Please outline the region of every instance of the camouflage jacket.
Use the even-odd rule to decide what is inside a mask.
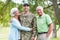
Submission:
[[[35,17],[32,13],[28,13],[26,14],[22,13],[20,16],[20,19],[19,17],[21,25],[25,27],[33,28],[35,29],[31,32],[29,33],[33,33],[30,35],[35,36],[36,34],[36,26]],[[23,31],[22,30],[23,33],[21,34],[27,33]]]

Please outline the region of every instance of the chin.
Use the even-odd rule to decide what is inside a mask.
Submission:
[[[41,16],[43,15],[38,15]]]

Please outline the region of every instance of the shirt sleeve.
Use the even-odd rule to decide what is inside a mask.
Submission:
[[[16,22],[18,21],[13,21],[11,24],[15,27],[20,30],[29,31],[30,31],[30,28],[21,26],[20,23]]]
[[[48,25],[52,23],[51,17],[48,15],[46,15],[46,19],[48,20],[46,20]]]

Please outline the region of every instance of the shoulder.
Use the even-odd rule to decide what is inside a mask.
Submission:
[[[35,16],[31,11],[29,14],[35,17]]]
[[[34,17],[36,18],[40,17],[38,16]]]
[[[24,14],[24,12],[22,12],[21,11],[20,16]]]
[[[47,14],[46,13],[45,18],[47,18],[49,20],[52,18]]]
[[[20,14],[18,18],[20,19],[20,16],[21,18],[24,14],[24,12],[20,13]]]
[[[28,13],[31,15],[33,15],[33,13],[31,12]]]
[[[16,22],[18,21],[14,18],[12,18],[11,21],[15,23]]]
[[[50,18],[50,17],[48,14],[44,14],[45,19],[46,18]]]

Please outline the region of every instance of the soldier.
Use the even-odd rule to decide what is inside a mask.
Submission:
[[[20,16],[19,15],[20,19],[21,25],[24,26],[31,28],[34,28],[32,27],[36,28],[33,26],[34,21],[33,23],[33,20],[35,16],[29,11],[30,7],[29,9],[29,5],[30,4],[26,3],[23,5],[24,11]],[[29,32],[21,31],[21,40],[33,40],[35,35],[35,31]]]

